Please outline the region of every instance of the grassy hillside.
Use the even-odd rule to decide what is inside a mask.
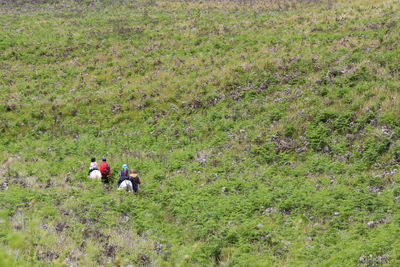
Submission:
[[[400,39],[400,4],[394,0],[370,1],[275,1],[257,2],[105,1],[1,1],[0,6],[0,252],[1,266],[114,266],[150,265],[159,266],[372,266],[380,265],[395,266],[400,265],[400,175],[397,171],[400,159]],[[139,195],[116,191],[115,184],[123,163],[138,171],[143,181]],[[109,188],[86,178],[91,156],[96,156],[98,162],[105,155],[111,166],[113,183]]]

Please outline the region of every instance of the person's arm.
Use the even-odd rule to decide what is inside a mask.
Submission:
[[[109,171],[108,175],[111,175],[111,169],[109,164]]]
[[[99,166],[99,170],[102,174],[104,170],[104,166],[102,162]]]
[[[122,181],[122,177],[121,176],[118,180],[117,184],[117,188],[119,188],[119,187],[123,180]]]

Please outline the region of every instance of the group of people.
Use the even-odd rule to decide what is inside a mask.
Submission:
[[[117,189],[125,189],[130,191],[139,192],[139,184],[141,184],[141,180],[137,173],[133,169],[129,171],[127,164],[124,164],[120,172],[119,177],[117,184]],[[102,159],[102,163],[98,166],[95,158],[93,157],[90,164],[88,175],[89,178],[92,172],[96,171],[100,172],[102,182],[109,185],[110,181],[109,176],[111,175],[111,171],[110,166],[107,162],[107,160],[104,156]]]
[[[100,173],[102,182],[107,184],[111,181],[109,181],[109,176],[111,173],[110,165],[107,162],[106,156],[102,158],[102,162],[99,166],[97,163],[95,158],[93,157],[91,160],[90,166],[88,174],[88,177],[90,177],[92,172],[98,172]]]

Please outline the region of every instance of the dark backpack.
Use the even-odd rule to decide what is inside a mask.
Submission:
[[[109,174],[110,170],[110,166],[108,163],[102,173],[102,176],[107,176]]]
[[[120,177],[121,177],[125,179],[129,179],[129,170],[127,169],[123,169],[122,171],[121,169]]]

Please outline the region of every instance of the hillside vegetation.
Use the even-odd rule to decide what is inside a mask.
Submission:
[[[400,6],[397,0],[223,2],[141,1],[60,1],[40,0],[22,1],[0,0],[0,231],[0,266],[131,266],[142,265],[165,266],[400,266],[400,175],[397,171],[400,159]],[[124,163],[138,171],[143,181],[139,195],[116,191],[118,173]],[[104,155],[111,165],[113,184],[108,187],[86,178],[91,156],[99,162]]]

